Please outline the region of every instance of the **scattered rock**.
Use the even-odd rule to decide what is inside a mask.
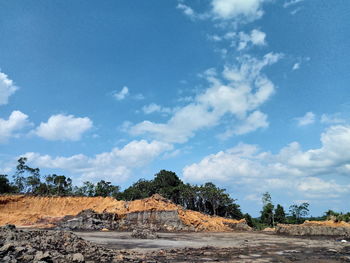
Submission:
[[[0,254],[7,253],[8,251],[12,251],[16,248],[15,247],[13,243],[8,243],[4,245],[0,248]]]
[[[56,263],[75,262],[84,262],[88,261],[97,262],[113,262],[114,257],[120,254],[120,252],[111,250],[91,243],[79,237],[71,232],[61,231],[33,230],[18,230],[14,227],[0,227],[0,262],[52,262]],[[11,240],[7,238],[11,236]],[[13,239],[17,241],[10,241]]]
[[[139,228],[137,228],[132,231],[131,237],[135,238],[144,239],[156,239],[160,237],[156,234],[155,230],[151,229]]]
[[[34,258],[34,261],[52,262],[52,260],[49,252],[47,252],[37,251]]]
[[[55,223],[58,229],[73,230],[90,230],[88,231],[97,230],[101,230],[105,231],[109,229],[111,230],[115,230],[119,228],[119,224],[118,221],[119,219],[117,214],[104,212],[105,213],[98,213],[91,209],[87,209],[82,211],[75,216],[66,216],[61,220]]]
[[[84,261],[84,256],[80,253],[75,253],[74,255],[73,253],[72,261],[75,262],[84,262],[85,260]]]

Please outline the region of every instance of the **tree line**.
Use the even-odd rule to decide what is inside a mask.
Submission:
[[[156,174],[153,180],[149,180],[141,179],[123,191],[120,191],[120,187],[103,180],[96,183],[86,181],[80,186],[73,186],[71,179],[63,175],[51,174],[45,176],[41,176],[39,168],[32,168],[27,165],[27,158],[21,157],[18,162],[12,182],[9,180],[7,175],[0,175],[0,194],[7,193],[27,194],[47,196],[84,196],[93,197],[97,196],[108,197],[113,197],[119,200],[133,201],[132,200],[145,198],[157,193],[179,205],[185,208],[205,213],[211,215],[215,215],[229,218],[242,219],[243,215],[238,204],[235,203],[236,200],[232,199],[226,191],[209,182],[199,186],[184,183],[174,172],[163,170]]]
[[[197,211],[211,215],[235,219],[240,219],[245,218],[249,226],[259,229],[267,227],[274,227],[277,223],[299,224],[304,222],[309,213],[309,204],[305,202],[301,204],[292,204],[287,213],[282,205],[278,204],[275,206],[272,201],[271,195],[267,192],[262,195],[262,202],[263,206],[259,218],[253,218],[248,214],[243,214],[235,199],[231,198],[225,189],[220,188],[211,182],[198,185],[185,184],[174,172],[163,170],[154,175],[154,179],[149,180],[141,179],[134,183],[123,191],[121,191],[119,186],[114,185],[109,182],[102,180],[96,183],[86,181],[80,186],[74,186],[71,179],[63,175],[51,174],[45,176],[41,176],[39,168],[34,168],[30,167],[26,164],[27,160],[25,157],[20,157],[15,172],[10,182],[7,175],[0,175],[0,194],[8,193],[40,195],[43,196],[83,196],[94,197],[98,196],[115,198],[119,200],[123,200],[130,201],[149,197],[155,194],[159,194],[186,209]],[[321,217],[307,219],[319,220],[332,219],[342,221],[350,221],[350,213],[344,214],[339,213],[329,210]]]

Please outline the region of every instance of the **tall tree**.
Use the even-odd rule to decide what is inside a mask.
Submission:
[[[18,159],[18,164],[16,167],[16,172],[14,176],[14,182],[18,192],[36,193],[37,192],[37,188],[39,187],[41,183],[40,178],[40,169],[38,168],[32,168],[27,165],[26,166],[27,159],[26,157],[22,157]]]
[[[277,206],[275,210],[275,214],[274,218],[276,223],[285,223],[286,219],[286,217],[285,212],[283,206],[282,206],[279,204],[277,204]]]
[[[273,226],[275,225],[274,218],[274,206],[272,203],[271,195],[267,192],[263,194],[262,198],[263,208],[261,212],[261,217],[260,219],[262,223],[267,225],[269,226]]]
[[[303,218],[308,215],[309,211],[309,203],[303,202],[305,203],[299,204],[301,205],[294,204],[289,207],[289,212],[292,218],[293,222],[298,224],[303,222]]]

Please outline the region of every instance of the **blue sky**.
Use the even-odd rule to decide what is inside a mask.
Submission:
[[[329,209],[349,212],[350,180],[350,48],[350,2],[342,0],[279,0],[107,1],[0,1],[0,172],[11,175],[18,157],[26,155],[32,167],[40,167],[44,175],[54,172],[70,176],[76,184],[89,180],[94,182],[103,179],[125,187],[141,178],[151,179],[160,169],[174,170],[185,182],[200,184],[210,181],[226,189],[245,211],[257,216],[261,208],[261,193],[269,191],[274,202],[285,206],[306,201],[310,203],[311,214],[318,215]]]

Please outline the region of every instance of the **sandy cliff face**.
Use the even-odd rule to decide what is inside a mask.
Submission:
[[[80,213],[82,210],[91,209],[98,213],[115,213],[120,218],[127,217],[128,214],[142,213],[146,211],[177,211],[178,216],[183,224],[196,231],[231,231],[232,229],[245,230],[249,229],[244,220],[235,220],[209,216],[201,213],[184,209],[159,195],[155,195],[149,198],[127,202],[125,201],[119,201],[112,198],[94,197],[45,197],[23,196],[0,196],[0,225],[13,224],[20,226],[37,227],[52,226],[51,223],[55,223],[65,216],[70,215],[74,216]]]

